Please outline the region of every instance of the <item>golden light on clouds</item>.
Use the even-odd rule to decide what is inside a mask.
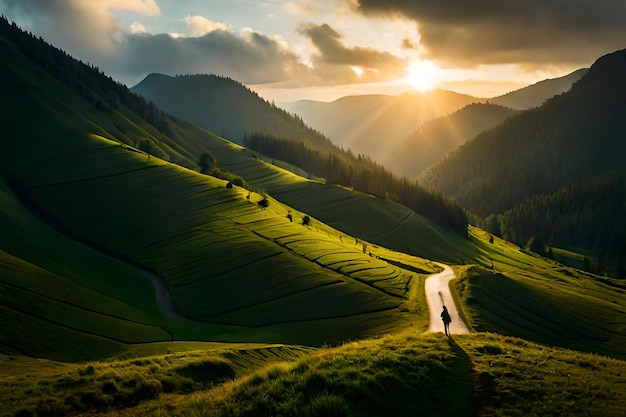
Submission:
[[[187,15],[184,21],[190,31],[192,36],[202,36],[212,32],[216,30],[226,31],[229,29],[227,25],[223,23],[218,22],[214,22],[202,16],[193,15]]]
[[[22,27],[84,61],[92,63],[123,84],[134,85],[151,72],[170,74],[218,73],[249,85],[265,84],[268,99],[284,101],[280,96],[290,88],[307,98],[325,93],[326,100],[341,94],[397,94],[408,91],[428,91],[438,88],[485,97],[491,97],[548,78],[558,77],[590,64],[602,54],[623,46],[625,29],[619,11],[626,11],[626,4],[617,8],[615,0],[597,0],[592,8],[588,2],[573,3],[574,14],[551,13],[559,7],[549,2],[505,2],[496,7],[478,2],[470,8],[461,0],[434,2],[426,0],[352,0],[216,1],[190,0],[183,2],[159,0],[0,0],[0,12]],[[510,9],[532,21],[542,15],[549,20],[535,20],[538,30],[527,31],[523,19],[511,18]],[[582,27],[570,24],[576,16],[581,17]]]

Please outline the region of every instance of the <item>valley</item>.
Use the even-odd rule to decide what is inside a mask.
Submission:
[[[500,132],[515,133],[532,124],[538,136],[568,128],[554,115],[565,109],[570,121],[587,108],[579,97],[605,97],[607,80],[623,74],[623,53],[602,58],[568,91],[531,110],[521,111],[472,102],[472,97],[446,93],[456,105],[428,115],[420,133],[447,138],[457,149],[421,174],[428,187],[402,176],[393,179],[419,196],[410,207],[391,194],[328,181],[287,159],[275,158],[244,146],[245,127],[258,125],[265,134],[297,138],[299,145],[357,171],[367,186],[374,183],[374,163],[341,148],[300,119],[268,103],[230,79],[214,76],[150,76],[139,90],[178,95],[177,82],[189,83],[186,89],[221,92],[210,110],[190,100],[188,111],[229,114],[227,126],[205,125],[138,95],[106,75],[16,27],[3,17],[0,23],[0,111],[4,133],[0,145],[0,416],[108,415],[113,416],[303,416],[412,415],[445,416],[584,415],[621,416],[626,405],[626,284],[622,275],[623,220],[598,228],[609,243],[584,249],[607,249],[612,268],[590,273],[580,252],[559,250],[557,236],[541,235],[542,245],[529,245],[513,220],[528,228],[527,207],[557,207],[560,201],[608,207],[603,222],[617,218],[626,200],[616,191],[606,205],[601,189],[621,190],[621,123],[615,120],[623,101],[615,99],[616,111],[591,114],[618,132],[594,143],[607,157],[605,166],[589,168],[576,158],[572,173],[588,169],[589,177],[569,183],[552,171],[553,184],[536,185],[547,193],[561,191],[550,198],[524,195],[524,186],[541,178],[540,154],[553,155],[544,141],[532,149],[533,169],[514,168],[521,187],[498,169],[505,161],[486,159],[480,148],[500,157]],[[444,303],[452,312],[451,337],[444,336],[440,313]],[[559,262],[558,256],[580,257],[578,268]],[[463,230],[446,221],[456,213]],[[549,209],[569,220],[565,207]],[[581,132],[580,147],[593,159]],[[391,105],[388,115],[407,116]],[[235,113],[238,105],[255,111]]]

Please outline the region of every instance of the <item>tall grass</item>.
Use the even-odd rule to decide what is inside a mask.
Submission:
[[[75,364],[65,364],[51,361],[0,355],[0,396],[2,403],[1,415],[49,415],[60,416],[132,408],[143,402],[158,399],[162,396],[177,394],[188,394],[204,390],[245,375],[258,368],[276,361],[292,360],[306,352],[303,348],[276,346],[230,345],[205,344],[211,350],[193,351],[180,351],[137,358]],[[196,344],[188,347],[195,348],[202,346]],[[186,348],[178,344],[178,350]],[[170,349],[176,349],[176,345],[172,344]]]
[[[120,412],[124,416],[160,415],[181,416],[255,416],[262,415],[285,416],[498,416],[598,416],[621,417],[626,406],[625,362],[597,355],[540,345],[517,338],[487,333],[478,333],[448,338],[440,334],[404,334],[349,343],[335,348],[324,348],[295,360],[271,365],[207,391],[185,396],[172,395]]]

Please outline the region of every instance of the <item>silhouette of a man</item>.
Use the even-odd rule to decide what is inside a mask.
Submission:
[[[448,311],[446,306],[444,304],[443,309],[441,316],[442,320],[444,324],[444,329],[446,336],[450,336],[449,329],[449,325],[451,321],[451,317]]]

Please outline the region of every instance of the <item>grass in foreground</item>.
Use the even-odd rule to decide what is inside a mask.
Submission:
[[[615,417],[622,416],[626,407],[626,362],[597,355],[535,344],[521,339],[486,333],[478,333],[456,337],[458,342],[471,358],[474,370],[473,376],[476,404],[476,416],[511,417],[516,416],[525,417],[546,416],[579,417],[592,416]]]
[[[128,411],[121,415],[192,416],[248,416],[263,415],[286,416],[484,416],[502,417],[519,416],[597,416],[620,417],[626,406],[625,361],[559,348],[547,347],[516,338],[484,333],[456,336],[452,341],[439,334],[406,334],[362,341],[331,349],[323,349],[290,363],[276,364],[245,377],[206,392],[183,396],[164,397]]]
[[[22,410],[45,415],[45,410],[56,410],[58,415],[80,411],[88,414],[98,410],[109,416],[349,416],[468,416],[491,417],[588,416],[621,417],[626,406],[626,363],[622,360],[537,344],[517,338],[488,333],[478,333],[447,338],[441,334],[404,332],[400,334],[348,343],[334,348],[305,349],[286,346],[232,346],[223,350],[187,351],[114,361],[75,365],[20,358],[1,358],[3,367],[13,373],[21,367],[24,376],[11,381],[3,378],[0,388],[6,416]],[[15,399],[18,390],[23,400]]]
[[[10,416],[15,415],[59,416],[127,408],[169,394],[187,394],[203,390],[245,375],[272,362],[293,360],[307,352],[308,348],[296,346],[173,342],[141,345],[122,356],[141,353],[146,355],[135,358],[73,364],[16,356],[0,356],[0,415]]]

